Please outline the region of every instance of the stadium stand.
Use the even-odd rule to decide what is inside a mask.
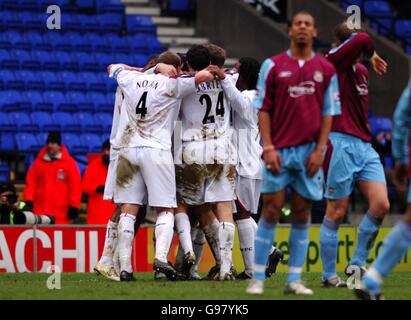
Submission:
[[[100,152],[102,136],[106,137],[110,133],[116,83],[107,76],[106,65],[120,62],[143,66],[150,56],[160,53],[165,49],[157,39],[156,28],[150,17],[139,15],[126,15],[124,6],[120,0],[85,0],[81,1],[59,0],[0,0],[0,152],[10,152],[33,159],[43,144],[48,131],[59,130],[63,135],[63,143],[67,144],[71,153],[84,160],[87,152]],[[61,30],[46,30],[46,10],[49,5],[59,5],[62,11]],[[0,166],[0,177],[6,177],[5,166]],[[86,161],[79,167],[84,169]]]

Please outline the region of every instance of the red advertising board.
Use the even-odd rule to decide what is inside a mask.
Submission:
[[[89,226],[85,227],[65,226],[45,227],[41,226],[35,227],[0,226],[0,272],[46,272],[48,267],[52,265],[58,265],[63,272],[92,272],[102,252],[105,238],[105,226]],[[133,270],[140,271],[152,271],[152,264],[147,262],[147,228],[141,228],[136,236],[132,254]]]

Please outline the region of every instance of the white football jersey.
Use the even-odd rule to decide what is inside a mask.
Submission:
[[[182,103],[180,116],[182,121],[182,138],[183,142],[199,141],[203,141],[225,137],[229,133],[231,108],[225,95],[220,80],[214,80],[201,83],[197,86],[197,90],[183,99]]]
[[[236,88],[230,79],[224,79],[221,83],[225,93],[233,109],[233,125],[235,130],[234,137],[234,143],[237,148],[237,157],[238,161],[237,170],[239,175],[245,177],[253,179],[262,179],[262,166],[263,164],[261,159],[262,151],[262,147],[260,144],[260,136],[258,124],[258,109],[253,107],[253,101],[257,93],[257,90],[245,90],[241,92]]]
[[[171,137],[178,114],[182,98],[195,91],[195,78],[191,77],[169,78],[160,74],[145,74],[135,71],[129,71],[120,66],[113,66],[112,69],[113,76],[117,81],[124,95],[124,99],[128,120],[123,130],[118,129],[114,143],[121,148],[140,147],[149,147],[169,150],[171,147]]]

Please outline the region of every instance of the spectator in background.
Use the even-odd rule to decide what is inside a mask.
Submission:
[[[391,170],[392,166],[392,163],[386,163],[387,160],[391,158],[391,149],[392,135],[391,131],[380,131],[376,136],[372,138],[372,144],[374,148],[379,155],[382,163],[384,167],[389,167]]]
[[[46,141],[46,145],[39,153],[37,157],[31,166],[26,177],[26,186],[24,192],[24,199],[26,203],[24,210],[33,212],[38,215],[47,214],[55,215],[56,224],[66,224],[73,223],[73,220],[77,218],[81,199],[81,176],[77,165],[75,161],[70,155],[66,147],[61,144],[61,134],[57,132],[51,132]]]
[[[103,145],[102,156],[90,162],[84,173],[82,183],[82,191],[88,195],[87,224],[106,224],[116,207],[112,202],[103,200],[103,197],[106,179],[108,171],[108,167],[110,160],[110,144],[109,140],[106,140]]]

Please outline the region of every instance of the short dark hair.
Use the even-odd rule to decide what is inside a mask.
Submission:
[[[260,64],[256,59],[248,57],[244,57],[239,60],[240,64],[239,71],[239,76],[247,87],[248,90],[252,90],[256,89],[260,68]]]
[[[163,63],[174,66],[176,68],[182,67],[181,66],[181,60],[179,56],[177,54],[170,51],[167,51],[160,54],[157,60],[157,63]]]
[[[46,140],[46,144],[53,143],[58,143],[56,144],[61,145],[62,141],[61,133],[59,132],[53,131],[51,132],[50,132]]]
[[[211,44],[207,44],[206,47],[209,50],[210,54],[211,64],[214,65],[215,65],[221,68],[223,67],[226,59],[226,51],[222,48],[214,44],[210,43]]]
[[[153,67],[157,64],[158,58],[160,56],[156,55],[153,55],[149,57],[144,67],[143,66],[143,71],[145,71]]]
[[[304,10],[300,10],[302,11],[299,11],[293,15],[289,23],[288,23],[290,28],[296,16],[301,15],[306,15],[311,16],[313,20],[314,26],[315,28],[316,24],[315,17],[309,12]]]
[[[110,148],[110,140],[108,139],[106,139],[103,144],[102,147],[103,150],[109,150]]]
[[[352,29],[348,27],[346,22],[343,22],[336,26],[336,27],[334,31],[334,36],[335,34],[336,39],[342,42],[346,41],[353,33],[358,32],[365,31],[362,29],[356,29],[354,28]]]
[[[188,64],[193,70],[198,71],[202,70],[209,66],[210,64],[210,55],[209,51],[205,46],[201,45],[193,45],[188,51],[186,55]]]

